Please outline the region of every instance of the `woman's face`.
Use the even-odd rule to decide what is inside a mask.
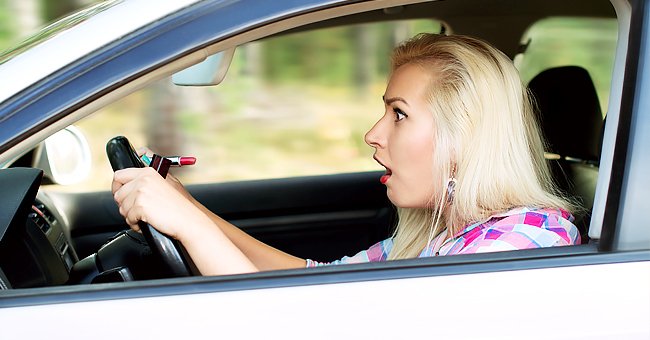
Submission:
[[[366,143],[375,149],[374,159],[386,168],[386,173],[381,178],[381,182],[386,185],[388,198],[397,206],[404,208],[422,208],[428,205],[434,192],[434,176],[436,171],[433,167],[434,137],[433,118],[426,100],[426,89],[432,77],[419,66],[406,64],[398,68],[391,77],[384,96],[385,113],[365,136]]]

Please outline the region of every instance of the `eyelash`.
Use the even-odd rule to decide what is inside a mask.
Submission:
[[[404,113],[401,109],[397,108],[394,108],[393,111],[395,114],[396,115],[395,122],[398,122],[408,117],[408,115]],[[402,116],[401,118],[399,117]]]

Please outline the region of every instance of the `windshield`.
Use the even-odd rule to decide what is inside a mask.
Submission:
[[[15,56],[45,41],[59,33],[64,31],[109,8],[123,1],[124,0],[109,0],[81,10],[63,18],[47,26],[26,39],[15,47],[7,50],[0,54],[0,65],[11,59]]]

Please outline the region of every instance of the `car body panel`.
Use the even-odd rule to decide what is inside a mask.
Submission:
[[[359,282],[311,285],[263,289],[91,302],[83,302],[4,309],[0,309],[0,319],[7,324],[18,323],[26,319],[38,319],[40,325],[17,333],[3,333],[12,337],[51,337],[51,332],[75,314],[74,323],[88,330],[101,330],[92,333],[92,337],[99,339],[125,335],[130,338],[221,337],[252,338],[256,337],[292,339],[371,338],[408,338],[434,334],[441,338],[466,339],[488,338],[509,339],[647,339],[649,335],[650,299],[650,262],[644,262],[482,273]],[[583,324],[581,320],[589,320],[594,327]],[[499,312],[486,313],[487,306]],[[585,282],[591,282],[586,286],[577,286]],[[610,289],[623,286],[627,289]]]
[[[446,338],[608,339],[647,339],[650,335],[650,236],[643,212],[648,210],[647,147],[649,135],[646,92],[649,74],[642,63],[647,59],[648,7],[645,1],[612,1],[619,16],[619,41],[596,201],[590,236],[597,242],[582,246],[422,259],[220,277],[200,277],[92,285],[51,287],[0,291],[0,317],[3,335],[32,338],[213,337],[351,338],[428,336]],[[80,45],[76,57],[71,54],[37,76],[5,91],[10,99],[0,104],[0,164],[7,165],[9,161],[29,150],[39,140],[141,85],[202,60],[210,52],[266,35],[319,26],[319,18],[341,16],[340,21],[351,20],[343,6],[367,6],[373,8],[415,1],[283,1],[263,2],[229,1],[185,1],[172,3],[150,15],[161,19],[128,24],[119,40],[108,34],[94,45]],[[190,190],[213,211],[217,211],[253,233],[279,239],[288,232],[282,226],[303,230],[300,235],[283,242],[311,248],[322,235],[333,230],[327,225],[363,221],[389,220],[386,201],[366,201],[384,189],[376,183],[368,184],[378,174],[357,174],[328,177],[192,186]],[[57,207],[73,241],[85,244],[84,255],[109,235],[124,226],[108,191],[83,195],[64,194],[39,196]],[[439,4],[440,13],[465,5],[472,16],[513,6],[505,0],[492,7],[480,1],[448,0]],[[455,26],[477,34],[489,27],[489,21],[461,22],[459,17],[449,18],[460,22]],[[20,70],[2,71],[6,67],[32,63],[28,53],[0,66],[0,74],[20,74]],[[328,188],[338,192],[318,202],[308,202],[308,194]],[[52,49],[63,35],[45,41],[40,49]],[[364,247],[390,233],[385,230],[365,240]],[[157,1],[132,1],[129,6],[157,6]],[[537,18],[541,15],[521,8],[512,12]],[[283,199],[276,199],[280,186],[290,191]],[[101,19],[94,19],[78,25],[99,25]],[[518,46],[515,42],[506,48],[512,55]],[[220,197],[238,195],[228,203]],[[398,16],[425,16],[423,12]],[[513,40],[513,31],[501,38]],[[344,196],[356,196],[349,205]],[[52,330],[74,328],[59,334]],[[629,51],[642,51],[636,58]],[[563,1],[549,1],[550,7]]]

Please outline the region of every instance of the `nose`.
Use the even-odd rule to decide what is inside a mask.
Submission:
[[[372,128],[366,133],[364,139],[366,143],[370,146],[374,148],[383,148],[386,144],[386,134],[382,126],[383,119],[378,120]]]

